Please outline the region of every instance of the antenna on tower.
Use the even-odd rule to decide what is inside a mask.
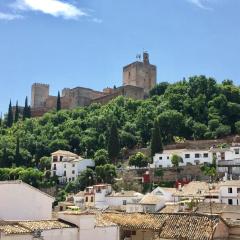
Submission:
[[[137,60],[141,61],[141,54],[137,54],[136,57]]]

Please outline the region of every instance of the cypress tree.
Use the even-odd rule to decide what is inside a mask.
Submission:
[[[23,120],[27,119],[25,118],[30,118],[31,116],[31,108],[28,104],[28,97],[26,96],[25,100],[25,104],[23,112]]]
[[[11,100],[10,101],[8,110],[7,121],[7,127],[11,127],[13,123],[13,114]]]
[[[16,166],[20,166],[22,163],[22,161],[20,151],[20,146],[19,137],[17,137],[16,145],[15,154],[14,158]]]
[[[17,122],[18,122],[19,118],[19,111],[18,102],[17,100],[16,105],[15,114],[14,121]]]
[[[154,122],[154,128],[152,129],[151,146],[151,154],[152,158],[156,153],[162,153],[163,151],[163,147],[161,135],[160,130],[159,123],[157,119]]]
[[[27,117],[30,118],[31,118],[31,106],[30,105],[28,106]]]
[[[1,161],[1,166],[2,168],[6,167],[10,167],[11,165],[9,161],[8,162],[8,158],[6,146],[4,146],[3,151],[3,153]]]
[[[108,145],[108,151],[109,157],[113,163],[116,163],[116,158],[118,157],[120,150],[120,144],[119,140],[118,131],[115,123],[113,123],[110,128],[109,134]]]
[[[60,93],[58,90],[57,103],[56,110],[59,111],[61,110],[61,102]]]

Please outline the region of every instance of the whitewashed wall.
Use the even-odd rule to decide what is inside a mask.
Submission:
[[[30,186],[22,182],[18,181],[10,181],[8,182],[0,182],[0,219],[7,220],[35,220],[52,219],[52,204],[54,200],[53,198]]]

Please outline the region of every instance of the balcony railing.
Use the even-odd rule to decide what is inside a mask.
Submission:
[[[219,160],[217,163],[218,167],[222,167],[235,166],[239,166],[240,168],[240,159],[235,159],[233,160]]]

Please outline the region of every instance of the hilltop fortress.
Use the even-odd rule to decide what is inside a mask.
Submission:
[[[144,99],[149,93],[150,89],[156,85],[157,75],[157,69],[155,65],[150,64],[149,59],[149,55],[146,51],[143,54],[143,61],[136,61],[124,67],[123,68],[123,85],[119,87],[115,88],[106,88],[101,91],[97,91],[92,89],[81,87],[77,87],[72,89],[68,88],[63,88],[61,95],[61,105],[62,109],[71,109],[82,106],[87,106],[93,103],[99,103],[104,104],[117,97],[118,96],[124,96],[129,97],[135,99]],[[45,113],[51,110],[56,109],[57,100],[57,96],[53,96],[49,95],[49,91],[50,87],[48,84],[34,83],[31,90],[31,102],[32,116],[36,117],[41,116]]]

